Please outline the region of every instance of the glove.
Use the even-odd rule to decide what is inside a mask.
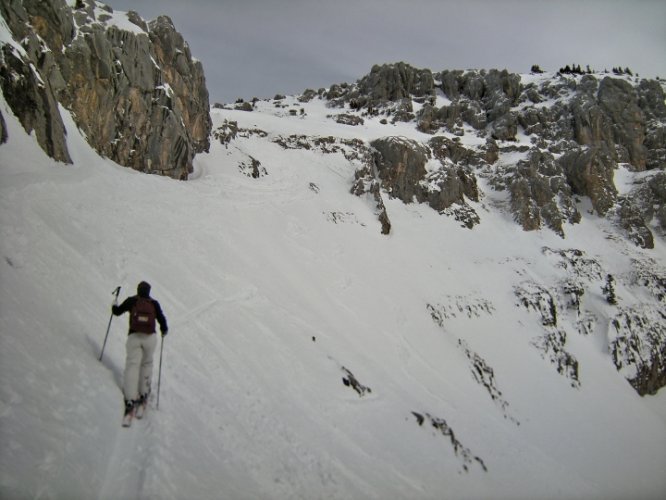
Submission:
[[[168,330],[165,330],[161,332],[163,338],[168,334]]]

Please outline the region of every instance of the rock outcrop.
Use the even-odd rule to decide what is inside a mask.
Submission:
[[[614,170],[615,164],[605,148],[589,148],[587,149],[577,149],[565,154],[560,158],[559,163],[563,168],[570,186],[575,194],[589,197],[595,210],[601,215],[605,215],[617,200],[617,190],[614,183]]]
[[[402,137],[391,136],[374,140],[371,144],[375,151],[374,161],[382,187],[391,196],[399,199],[406,203],[418,202],[427,204],[439,212],[443,212],[456,205],[450,212],[466,227],[471,228],[480,221],[473,208],[466,203],[466,199],[477,201],[479,196],[476,178],[471,170],[464,162],[475,162],[478,158],[473,155],[466,157],[467,151],[458,147],[455,142],[436,137],[429,145],[423,145],[413,140]],[[461,162],[456,164],[451,158],[457,158]]]
[[[407,99],[411,103],[412,98],[423,98],[435,95],[435,86],[432,72],[427,69],[417,69],[405,63],[399,63],[392,65],[374,65],[370,73],[359,81],[358,86],[351,94],[345,95],[345,100],[351,101],[351,106],[357,108],[366,108],[371,109]]]
[[[666,109],[662,82],[623,75],[557,73],[524,79],[519,75],[497,70],[433,72],[398,63],[373,67],[371,73],[354,84],[337,85],[322,94],[331,107],[346,107],[361,116],[385,116],[381,123],[413,122],[418,131],[434,136],[431,141],[404,140],[388,137],[374,141],[382,184],[389,194],[406,202],[426,202],[441,213],[451,213],[447,208],[453,205],[465,206],[465,199],[476,201],[482,196],[476,182],[478,175],[486,178],[494,189],[508,191],[510,208],[516,221],[527,231],[548,227],[565,238],[566,225],[578,223],[582,218],[577,205],[582,197],[589,198],[597,215],[612,218],[637,246],[653,248],[653,229],[664,231],[665,208],[660,176],[644,182],[637,200],[634,193],[621,193],[615,183],[615,171],[621,166],[635,172],[666,169]],[[471,141],[460,141],[452,148],[452,139],[471,136]],[[434,159],[439,160],[443,166],[433,167]],[[497,161],[512,154],[512,160]]]
[[[420,181],[427,175],[426,164],[429,158],[429,150],[415,141],[401,137],[389,137],[374,141],[370,144],[378,153],[375,159],[378,169],[379,176],[382,181],[382,187],[392,196],[398,198],[406,203],[410,203],[421,196]]]
[[[4,96],[8,104],[21,123],[27,133],[34,133],[39,144],[48,155],[56,160],[67,163],[71,163],[71,158],[67,149],[65,136],[66,132],[50,82],[41,78],[27,62],[25,58],[16,53],[9,45],[5,45],[1,50],[2,59],[0,63],[0,84]]]
[[[627,379],[640,395],[656,394],[658,390],[666,385],[666,330],[664,326],[666,315],[663,311],[648,305],[643,305],[632,308],[621,310],[612,322],[612,329],[609,333],[611,354],[616,367]]]
[[[109,7],[93,0],[78,1],[72,9],[64,0],[49,1],[27,0],[21,2],[3,2],[0,10],[10,29],[16,43],[2,46],[0,81],[5,99],[28,132],[34,131],[39,143],[48,155],[59,161],[70,162],[65,138],[66,132],[57,105],[65,107],[90,143],[98,152],[122,165],[138,170],[183,179],[191,172],[193,155],[208,149],[211,125],[208,97],[202,65],[192,58],[189,48],[168,17],[163,16],[147,24],[135,13],[116,13]]]

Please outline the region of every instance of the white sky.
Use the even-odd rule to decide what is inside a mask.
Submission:
[[[353,82],[368,73],[374,64],[403,61],[418,67],[440,71],[444,69],[490,68],[507,69],[514,72],[528,72],[532,64],[539,64],[543,70],[556,70],[567,64],[589,65],[596,70],[611,69],[616,66],[627,67],[644,77],[666,77],[666,0],[284,0],[107,0],[115,10],[135,10],[148,21],[162,14],[169,15],[190,46],[193,54],[204,66],[211,102],[230,102],[237,98],[272,97],[277,93],[295,94],[309,88],[327,87],[334,83]]]

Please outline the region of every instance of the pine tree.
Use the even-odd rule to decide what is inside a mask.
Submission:
[[[602,291],[605,297],[607,302],[612,305],[617,305],[617,299],[615,293],[615,281],[612,275],[608,274],[606,278],[606,284],[602,287]]]

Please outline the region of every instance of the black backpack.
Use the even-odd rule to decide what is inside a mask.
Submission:
[[[138,297],[135,305],[130,312],[130,331],[150,334],[155,333],[156,313],[155,306],[151,298],[145,297]]]

